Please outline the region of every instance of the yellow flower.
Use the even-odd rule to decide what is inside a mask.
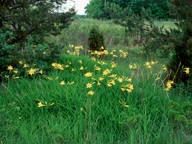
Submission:
[[[74,72],[77,70],[73,68],[72,69],[71,71]]]
[[[103,77],[99,77],[99,81],[101,81],[105,79]]]
[[[83,70],[85,68],[82,66],[81,65],[80,70]]]
[[[92,86],[92,84],[91,83],[87,83],[86,86],[86,88],[91,88]]]
[[[108,55],[110,53],[106,50],[104,50],[103,53],[104,55]]]
[[[17,76],[13,76],[13,79],[19,79],[19,77]]]
[[[130,82],[132,82],[132,78],[126,78],[125,81]]]
[[[146,62],[144,65],[145,67],[150,69],[151,67],[151,63],[150,62]]]
[[[169,91],[172,86],[173,83],[174,85],[174,82],[170,80],[169,80],[166,85],[165,91]]]
[[[113,74],[108,77],[112,78],[116,78],[117,74]]]
[[[25,64],[24,63],[23,68],[27,68],[28,66],[29,65]]]
[[[103,70],[103,75],[105,76],[109,74],[110,73],[112,72],[108,69],[107,68],[104,72]]]
[[[101,68],[95,65],[96,66],[94,66],[96,71],[100,71],[101,69]]]
[[[112,87],[112,85],[109,81],[107,84],[108,87]]]
[[[101,50],[104,50],[104,47],[102,45]]]
[[[57,64],[57,67],[55,68],[62,70],[64,69],[62,65],[61,64]]]
[[[40,69],[39,74],[43,74],[43,71],[41,70]]]
[[[117,67],[116,63],[112,62],[111,64],[111,68],[113,68]]]
[[[113,58],[117,58],[117,55],[113,55]]]
[[[150,64],[153,65],[158,63],[158,61],[151,61]]]
[[[127,87],[129,87],[129,89],[133,90],[134,88],[133,89],[133,84],[127,84]]]
[[[120,77],[116,80],[121,83],[123,82],[123,78],[120,78]]]
[[[20,59],[19,64],[23,64],[23,60],[22,62]]]
[[[93,96],[94,95],[94,91],[90,91],[86,94]]]
[[[35,69],[31,68],[32,69],[28,70],[28,74],[31,75],[35,74]]]
[[[62,81],[60,83],[61,86],[65,85],[65,83],[66,82]]]
[[[68,68],[69,66],[70,65],[66,65],[65,68]]]
[[[128,93],[132,92],[134,88],[133,85],[134,84],[128,84],[122,87],[121,88],[122,91],[126,91],[124,90],[128,91]]]
[[[190,70],[190,68],[188,67],[186,67],[184,72],[187,74],[189,74]]]
[[[7,68],[7,70],[12,71],[13,70],[13,66],[9,65]]]
[[[125,58],[127,57],[128,53],[129,52],[124,52],[123,50],[119,50],[120,56],[120,57]]]
[[[123,87],[122,86],[121,90],[124,91],[127,89]]]
[[[109,82],[113,85],[115,85],[115,81],[113,80],[112,80]]]
[[[56,69],[64,70],[63,65],[62,65],[58,63],[52,63],[51,65]]]
[[[102,84],[98,81],[97,84],[99,86]]]
[[[106,62],[102,61],[98,61],[98,64],[105,65],[106,65]]]
[[[38,107],[42,107],[47,105],[42,104],[42,102],[39,102],[38,105]]]
[[[90,72],[88,72],[83,75],[86,77],[91,77],[92,75],[92,73]]]
[[[165,72],[167,69],[168,68],[164,65],[163,64],[162,68]]]
[[[130,93],[134,90],[131,89],[127,89],[128,93]]]
[[[136,70],[137,69],[137,65],[135,64],[132,65],[131,63],[129,66],[130,69]]]

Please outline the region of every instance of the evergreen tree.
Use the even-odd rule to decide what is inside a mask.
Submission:
[[[72,15],[74,17],[75,11],[73,8],[68,11],[61,10],[63,11],[58,13],[58,9],[61,9],[63,4],[65,4],[67,0],[0,0],[0,72],[6,69],[7,65],[11,65],[16,66],[19,59],[24,59],[30,63],[37,62],[42,65],[54,58],[58,52],[57,47],[48,45],[48,43],[44,40],[45,36],[51,35],[56,35],[60,33],[63,28],[67,27],[72,19]],[[42,53],[46,51],[46,55]]]
[[[171,0],[171,1],[173,4],[173,10],[178,22],[178,25],[181,38],[176,40],[175,41],[174,45],[175,49],[174,48],[175,54],[169,66],[173,73],[176,82],[183,82],[185,83],[190,82],[192,85],[192,76],[191,72],[192,66],[192,18],[192,1],[190,0]],[[185,68],[189,68],[190,69],[190,73],[188,74],[185,70],[187,69]]]

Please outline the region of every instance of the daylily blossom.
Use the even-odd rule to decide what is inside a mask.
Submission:
[[[86,86],[86,88],[91,88],[92,86],[92,84],[91,83],[87,83]]]
[[[90,91],[86,94],[93,96],[94,95],[94,91]]]
[[[12,71],[13,70],[13,66],[9,65],[7,68],[7,70]]]
[[[28,74],[31,75],[35,74],[35,69],[31,68],[32,69],[28,70]]]
[[[86,77],[91,77],[92,75],[92,73],[90,72],[88,72],[83,75]]]
[[[186,74],[189,74],[190,70],[189,66],[188,68],[187,66],[184,71]]]

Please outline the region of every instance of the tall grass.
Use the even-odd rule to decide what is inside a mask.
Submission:
[[[89,55],[72,55],[63,53],[60,59],[57,63],[62,64],[63,70],[56,69],[53,65],[51,74],[39,76],[30,76],[30,79],[23,78],[15,79],[8,78],[8,83],[1,84],[0,89],[0,142],[4,144],[18,143],[19,144],[33,144],[55,143],[79,144],[90,143],[101,144],[105,143],[110,144],[127,144],[162,143],[179,143],[191,143],[192,139],[192,122],[191,117],[192,113],[191,94],[186,91],[182,85],[176,88],[171,88],[169,92],[165,91],[165,84],[162,79],[166,72],[162,67],[166,60],[155,57],[147,57],[138,49],[122,49],[123,53],[129,52],[128,56],[122,57],[120,51],[116,47],[116,52],[104,56],[99,59],[94,59]],[[147,67],[146,62],[149,62],[151,67]],[[93,73],[87,77],[86,73]],[[74,39],[79,38],[74,34]],[[88,92],[94,92],[93,96]],[[132,69],[131,65],[137,66]],[[92,87],[87,86],[88,82]],[[72,40],[68,42],[74,44]],[[112,57],[115,53],[116,58]]]

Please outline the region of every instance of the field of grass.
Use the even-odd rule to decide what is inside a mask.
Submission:
[[[114,23],[112,20],[99,20],[84,18],[76,18],[69,27],[70,28],[62,30],[61,35],[57,36],[56,38],[54,37],[49,37],[48,40],[50,41],[54,41],[55,43],[59,43],[60,45],[64,45],[64,46],[72,44],[75,45],[81,45],[85,48],[88,48],[88,41],[89,33],[91,28],[97,26],[103,34],[104,36],[105,44],[108,49],[112,48],[121,47],[138,47],[134,45],[134,40],[137,40],[137,36],[135,37],[133,37],[128,34],[128,41],[124,39],[126,38],[125,32],[125,28],[119,25],[115,24]],[[155,21],[154,24],[160,27],[164,26],[165,29],[176,28],[174,22],[170,21]]]
[[[73,31],[66,29],[62,35],[54,39],[57,43],[65,40],[70,44],[77,45],[83,45],[82,49],[75,47],[68,47],[61,55],[60,60],[52,62],[52,72],[48,74],[40,73],[40,70],[34,66],[24,67],[24,63],[20,63],[23,71],[27,74],[22,78],[8,77],[8,82],[0,84],[0,143],[5,144],[47,144],[45,143],[61,144],[151,144],[155,143],[160,144],[190,144],[192,140],[192,94],[187,92],[184,86],[181,85],[175,88],[162,81],[167,73],[165,66],[167,59],[161,59],[154,56],[145,56],[140,49],[120,47],[112,43],[108,51],[100,58],[96,58],[97,55],[91,56],[86,53],[87,49],[86,40],[84,33],[90,25],[100,23],[96,21],[91,20],[85,23],[72,24],[71,27],[76,26]],[[104,26],[116,29],[111,37],[115,37],[115,33],[123,31],[122,27],[118,26],[110,27],[109,22],[104,22],[102,26]],[[9,70],[9,75],[13,76],[15,68]],[[67,41],[66,38],[64,34],[68,35]],[[120,33],[119,38],[124,34]],[[34,69],[34,73],[30,71]],[[113,41],[113,38],[108,38]]]

